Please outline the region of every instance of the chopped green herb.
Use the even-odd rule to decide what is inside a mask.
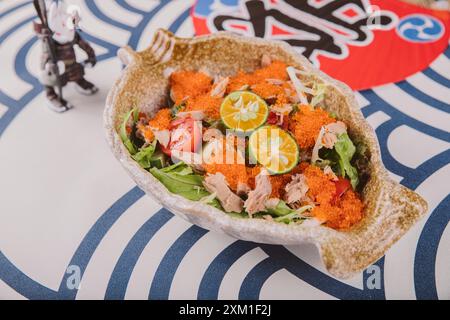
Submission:
[[[137,152],[136,148],[130,139],[130,138],[127,132],[127,127],[129,122],[132,115],[134,115],[133,118],[134,122],[137,121],[135,116],[136,112],[137,109],[131,109],[125,116],[120,128],[120,136],[124,144],[131,155],[133,155]]]
[[[136,154],[132,155],[132,157],[135,161],[139,163],[142,168],[147,169],[151,167],[151,159],[155,151],[156,145],[156,139],[154,142],[146,147],[141,148]]]

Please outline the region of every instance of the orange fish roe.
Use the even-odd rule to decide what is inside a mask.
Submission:
[[[284,88],[279,85],[275,85],[270,83],[266,81],[261,81],[263,82],[258,82],[258,83],[251,86],[251,90],[258,95],[264,99],[272,98],[273,97],[277,97],[280,95],[284,95]]]
[[[341,198],[337,205],[341,210],[339,217],[336,219],[330,219],[329,226],[333,228],[345,229],[350,227],[362,219],[363,215],[364,206],[358,194],[352,190],[348,190]]]
[[[237,75],[231,78],[229,84],[227,88],[227,92],[230,92],[240,90],[246,85],[251,86],[258,84],[259,85],[263,85],[268,84],[266,79],[288,80],[288,75],[286,70],[287,66],[286,64],[280,61],[273,61],[269,66],[259,69],[252,73],[246,73],[239,71]],[[264,98],[265,94],[260,94]]]
[[[271,79],[288,80],[288,75],[286,69],[287,69],[287,65],[283,62],[279,61],[273,61],[271,64],[266,67],[256,70],[252,75],[256,77],[263,80],[267,79]]]
[[[322,221],[326,221],[326,226],[336,229],[347,229],[362,219],[362,214],[364,207],[362,202],[356,193],[352,190],[348,190],[334,206],[330,204],[326,204],[317,206],[313,209],[312,214],[318,219]]]
[[[204,94],[188,99],[186,109],[183,111],[202,111],[205,113],[206,117],[212,120],[216,120],[220,118],[220,107],[222,102],[222,98],[217,97],[213,97],[209,94]]]
[[[315,141],[319,134],[322,126],[335,122],[337,121],[331,117],[325,110],[318,108],[315,109],[310,106],[306,105],[302,105],[292,118],[290,129],[294,135],[301,149],[302,148],[307,149],[311,148],[315,145]]]
[[[254,84],[255,80],[251,74],[244,73],[243,71],[239,71],[236,76],[230,78],[229,85],[228,83],[227,89],[227,93],[229,93],[235,91],[242,90],[246,85],[250,86]]]
[[[269,179],[272,186],[272,192],[271,197],[276,198],[283,198],[285,191],[285,185],[291,181],[291,176],[301,172],[298,166],[290,172],[285,174],[279,175],[269,175]],[[247,179],[246,183],[251,189],[255,189],[255,177],[259,174],[261,170],[261,166],[257,166],[253,167],[247,167]]]
[[[291,180],[291,178],[294,173],[292,172],[280,175],[274,175],[269,177],[272,187],[272,192],[271,197],[275,198],[279,198],[282,199],[285,193],[285,187]]]
[[[252,189],[256,188],[255,187],[255,180],[256,176],[260,173],[261,169],[261,167],[259,166],[256,166],[252,167],[248,167],[246,168],[247,172],[247,181],[244,182]]]
[[[305,168],[305,165],[303,165],[305,175],[309,189],[308,196],[316,202],[316,205],[312,211],[313,216],[322,221],[325,221],[327,226],[337,229],[345,229],[350,227],[357,222],[362,219],[363,204],[357,194],[352,190],[347,190],[340,199],[335,199],[336,188],[334,183],[320,168],[310,165]]]
[[[156,114],[148,123],[146,126],[142,123],[138,123],[137,127],[144,137],[147,142],[153,142],[155,135],[154,137],[153,129],[160,130],[165,130],[169,129],[170,124],[172,120],[171,110],[167,108],[161,108]]]
[[[239,182],[243,183],[247,183],[247,170],[245,164],[240,164],[234,163],[236,164],[214,163],[208,163],[203,165],[203,166],[207,173],[211,174],[215,174],[219,172],[225,176],[227,182],[232,190],[235,191],[237,190],[237,186]]]
[[[239,183],[247,183],[248,178],[247,173],[247,168],[244,163],[238,163],[238,157],[237,150],[234,154],[232,160],[230,160],[230,155],[227,155],[226,144],[234,143],[236,149],[237,145],[237,139],[235,139],[231,142],[226,140],[224,137],[222,140],[223,147],[222,145],[223,154],[221,155],[219,154],[212,157],[207,161],[203,163],[203,167],[207,173],[211,174],[215,174],[219,172],[225,176],[227,182],[232,190],[236,191]]]
[[[145,141],[149,143],[153,141],[155,137],[153,131],[148,127],[141,123],[138,123],[137,126],[138,131],[141,133],[145,140]]]
[[[325,174],[323,172],[320,168],[312,165],[309,165],[304,171],[303,173],[307,179],[307,183],[309,188],[308,195],[318,203],[331,203],[336,193],[335,183]]]
[[[275,103],[275,105],[280,106],[282,106],[289,103],[289,100],[287,96],[283,93],[284,94],[279,94],[277,97],[277,99]]]
[[[171,110],[167,108],[164,108],[159,110],[153,118],[149,122],[148,126],[149,126],[158,130],[164,130],[169,129],[172,118]]]
[[[199,95],[205,94],[211,90],[212,86],[212,79],[206,74],[199,72],[185,71],[173,72],[170,78],[170,83],[175,104],[179,104],[183,102],[184,99],[188,97],[193,98]]]

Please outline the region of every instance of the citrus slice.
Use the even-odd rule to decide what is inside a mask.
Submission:
[[[230,129],[242,132],[250,132],[262,126],[266,121],[269,113],[269,109],[265,101],[257,95],[251,92],[245,91],[235,91],[237,92],[230,93],[224,100],[221,106],[220,111],[221,118],[224,124]]]
[[[291,171],[297,164],[299,160],[299,148],[294,138],[286,131],[276,126],[264,126],[253,132],[249,139],[249,147],[250,155],[260,164],[273,174],[282,174]]]

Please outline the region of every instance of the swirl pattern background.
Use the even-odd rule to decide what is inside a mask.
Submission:
[[[115,55],[120,46],[127,44],[138,50],[144,49],[157,28],[164,27],[181,36],[192,36],[194,32],[189,15],[194,0],[115,0],[105,1],[95,0],[75,1],[82,9],[84,37],[94,45],[100,62],[88,75],[101,89],[99,95],[89,98],[77,96],[70,87],[66,95],[78,108],[63,116],[51,113],[44,106],[44,99],[36,75],[40,48],[30,24],[35,17],[31,1],[0,1],[0,59],[2,66],[0,81],[0,268],[0,298],[53,299],[103,298],[108,299],[165,299],[169,298],[208,299],[255,299],[262,298],[285,299],[315,298],[336,299],[450,299],[450,183],[450,48],[425,70],[401,82],[356,93],[363,113],[376,131],[379,139],[384,163],[395,179],[424,196],[430,204],[429,215],[392,248],[376,265],[381,277],[379,289],[368,286],[373,268],[352,279],[340,281],[325,273],[314,247],[308,246],[286,247],[249,243],[212,233],[184,222],[146,197],[128,178],[107,150],[101,126],[103,102],[108,89],[122,68]],[[69,266],[78,266],[82,285],[75,290],[67,286],[73,274],[67,271]]]

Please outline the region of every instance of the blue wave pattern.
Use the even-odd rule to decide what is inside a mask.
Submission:
[[[197,295],[197,299],[218,299],[219,289],[226,274],[238,259],[256,248],[260,249],[268,256],[251,269],[242,282],[237,296],[241,299],[259,299],[263,284],[275,273],[284,269],[308,284],[334,297],[341,299],[385,299],[384,278],[380,290],[368,290],[363,280],[363,288],[359,289],[333,278],[300,259],[285,247],[259,244],[241,241],[235,241],[219,253],[208,266],[202,277]],[[401,184],[415,190],[429,177],[449,163],[450,150],[439,153],[415,168],[411,168],[395,159],[388,147],[388,138],[393,131],[401,126],[406,126],[433,138],[450,142],[450,133],[432,126],[397,109],[373,90],[366,90],[359,93],[369,102],[361,109],[365,117],[381,112],[390,118],[375,129],[380,143],[383,161],[388,170],[401,178]],[[450,220],[450,197],[447,196],[430,215],[421,233],[415,254],[414,273],[416,296],[420,299],[438,299],[435,272],[436,255],[444,229]],[[130,240],[117,262],[111,275],[104,297],[108,299],[124,299],[132,273],[147,244],[174,216],[163,208],[146,221]],[[184,258],[195,244],[209,233],[205,230],[193,225],[185,231],[169,248],[163,257],[153,277],[148,295],[148,299],[167,299],[177,270]],[[135,203],[145,195],[141,190],[135,187],[114,203],[101,216],[85,236],[75,252],[69,265],[78,265],[83,274],[100,242],[119,218]],[[33,280],[15,266],[4,254],[0,251],[0,279],[27,299],[76,299],[77,290],[68,290],[66,284],[68,275],[64,275],[58,290],[53,290]],[[42,88],[38,81],[27,69],[26,56],[38,39],[32,38],[21,47],[15,59],[14,68],[17,75],[21,80],[31,85],[31,89],[18,100],[0,90],[0,103],[7,108],[0,118],[0,136],[22,110],[41,92]],[[97,6],[98,0],[85,0],[86,5],[96,18],[107,24],[129,32],[128,45],[136,49],[146,27],[158,13],[163,12],[171,0],[162,0],[152,9],[148,11],[135,7],[125,0],[115,0],[117,4],[125,10],[140,16],[142,20],[134,27],[111,18]],[[420,90],[406,80],[394,85],[401,91],[432,108],[448,113],[450,109],[448,104],[439,97]],[[84,32],[85,39],[105,49],[105,53],[98,57],[100,62],[115,57],[118,46]],[[430,80],[449,89],[450,79],[430,67],[421,73]],[[15,31],[32,21],[34,16],[17,23],[0,35],[0,43],[14,35]],[[176,33],[185,20],[189,18],[189,9],[173,19],[168,29]],[[0,13],[0,19],[14,15],[21,8],[32,5],[29,0]],[[384,262],[383,258],[376,262],[383,274]],[[450,62],[450,47],[442,56]],[[364,272],[364,280],[369,276]]]

